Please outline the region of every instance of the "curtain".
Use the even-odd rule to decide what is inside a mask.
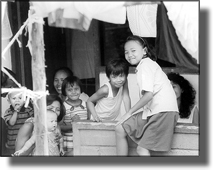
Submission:
[[[199,68],[198,67],[197,60],[195,59],[188,53],[179,40],[174,27],[172,23],[169,19],[167,14],[167,10],[164,4],[165,3],[162,3],[158,5],[157,12],[157,35],[155,45],[157,58],[176,64],[176,66],[180,67],[184,67],[190,69],[194,69],[198,70]]]

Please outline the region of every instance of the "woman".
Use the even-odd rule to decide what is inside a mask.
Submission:
[[[195,103],[195,98],[196,92],[191,83],[182,76],[180,74],[171,72],[172,73],[168,73],[167,75],[169,79],[170,80],[176,95],[177,103],[178,104],[180,119],[179,117],[178,122],[183,123],[191,123],[194,125],[198,126],[199,124],[199,112],[198,107]]]

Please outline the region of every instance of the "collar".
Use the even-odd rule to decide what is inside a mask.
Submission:
[[[149,59],[149,57],[144,57],[144,59],[143,57],[137,66],[135,70],[135,73],[137,73],[139,69],[141,64],[147,59]]]

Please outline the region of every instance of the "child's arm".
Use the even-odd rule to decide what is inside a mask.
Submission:
[[[148,91],[144,91],[144,93],[142,97],[128,112],[124,115],[116,125],[119,125],[120,124],[130,117],[133,113],[137,111],[144,106],[150,101],[151,101],[153,97],[153,93]]]
[[[128,84],[127,80],[125,84],[124,83],[123,92],[123,100],[126,112],[128,112],[130,110],[131,106],[131,102],[129,94]]]
[[[14,126],[17,120],[18,114],[19,113],[15,110],[14,109],[13,114],[8,121],[8,123],[10,126]]]
[[[101,87],[101,89],[100,87],[96,93],[95,93],[88,99],[86,104],[87,106],[88,111],[90,112],[95,120],[95,121],[99,122],[101,121],[97,114],[95,110],[95,103],[101,99],[108,96],[108,92],[109,90],[107,86],[105,85]]]
[[[34,144],[36,139],[36,135],[34,133],[32,136],[25,144],[22,148],[14,153],[14,156],[18,156],[25,152],[26,151]]]
[[[63,136],[61,135],[61,131],[60,126],[58,126],[58,130],[60,138],[59,140],[59,144],[60,154],[63,156],[65,153],[64,149],[64,145]]]

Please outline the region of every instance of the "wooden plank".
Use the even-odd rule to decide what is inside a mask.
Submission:
[[[32,26],[31,32],[29,32],[32,41],[30,43],[32,47],[31,56],[32,54],[32,69],[33,87],[33,91],[47,92],[46,91],[46,81],[45,68],[44,51],[43,30],[43,25],[38,23],[33,23]],[[43,96],[43,97],[37,100],[37,108],[34,104],[35,130],[36,135],[38,136],[36,139],[36,146],[35,155],[43,156],[44,155],[48,155],[48,146],[47,137],[46,133],[44,133],[44,129],[46,130],[46,96]],[[43,133],[45,134],[41,135]]]

